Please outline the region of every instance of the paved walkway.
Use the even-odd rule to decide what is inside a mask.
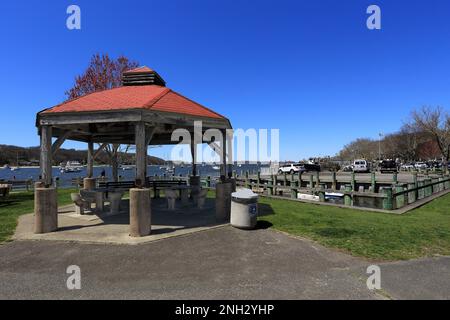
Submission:
[[[224,225],[216,222],[215,215],[215,204],[214,199],[207,199],[202,210],[191,204],[183,206],[177,202],[176,210],[167,210],[167,199],[152,199],[152,230],[151,235],[133,238],[129,236],[129,200],[122,200],[120,213],[110,216],[108,205],[103,213],[82,215],[76,214],[74,204],[58,208],[58,231],[44,234],[34,234],[35,214],[21,215],[13,239],[20,240],[45,240],[72,241],[92,243],[121,244],[139,244],[202,231]]]
[[[450,258],[442,258],[405,262],[381,264],[383,293],[379,294],[367,289],[365,271],[370,262],[328,249],[306,240],[298,239],[267,229],[244,231],[227,226],[191,234],[134,246],[124,245],[86,244],[50,241],[17,241],[0,246],[0,299],[68,299],[72,298],[123,299],[362,299],[405,298],[450,298],[449,282]],[[66,285],[66,267],[75,264],[81,268],[82,290],[67,290]]]

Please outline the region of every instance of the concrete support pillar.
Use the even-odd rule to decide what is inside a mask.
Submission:
[[[88,190],[92,190],[96,188],[96,179],[94,178],[88,177],[83,179],[83,189]]]
[[[40,168],[41,172],[42,180],[46,186],[50,186],[52,183],[52,127],[47,125],[43,125],[40,129]]]
[[[57,193],[55,188],[44,188],[40,187],[35,189],[35,197],[34,201],[35,211],[35,228],[34,232],[38,234],[51,232],[57,230],[58,223],[57,200]]]
[[[134,188],[130,190],[130,237],[140,237],[149,235],[151,231],[151,208],[150,189],[144,188],[140,189]]]
[[[230,220],[231,201],[232,185],[230,182],[218,182],[216,185],[216,220],[223,222],[229,222]]]

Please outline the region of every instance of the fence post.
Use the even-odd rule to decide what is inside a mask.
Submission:
[[[405,205],[405,194],[395,195],[396,205],[397,210]],[[404,187],[401,185],[397,185],[395,188],[397,193],[404,191]]]
[[[297,182],[293,180],[291,180],[291,197],[292,199],[296,199],[297,197]]]
[[[433,183],[432,188],[432,194],[439,192],[439,184],[436,184],[437,181],[438,183],[438,179],[436,178],[432,178],[432,181],[431,182]]]
[[[373,193],[377,192],[376,191],[376,174],[373,170],[371,173],[371,188]]]
[[[319,193],[319,202],[325,202],[325,189],[323,185],[320,185],[320,189],[318,193]]]
[[[428,197],[432,195],[432,192],[431,179],[425,179],[424,182],[425,187],[426,185],[425,190],[425,197]]]
[[[417,192],[416,188],[417,188],[415,183],[409,183],[408,185],[408,189],[411,190],[413,190],[408,193],[408,203],[410,204],[416,202]]]
[[[335,190],[337,189],[336,172],[334,170],[331,174],[332,174],[332,189]]]
[[[277,191],[276,185],[277,187],[277,176],[278,178],[277,174],[273,175],[272,178],[273,189],[272,191],[275,196]]]
[[[271,179],[269,176],[267,183],[267,187],[268,195],[271,196],[273,195],[273,174]]]
[[[309,188],[313,189],[314,188],[313,179],[313,175],[311,174],[309,178]]]
[[[283,174],[283,186],[285,186],[286,188],[287,184],[287,174],[285,171]]]
[[[248,188],[249,184],[249,173],[248,169],[245,173],[245,188]]]
[[[206,181],[206,185],[208,188],[211,187],[211,177],[209,176],[207,176]]]
[[[398,176],[396,172],[394,172],[393,175],[393,177],[392,177],[394,185],[397,185],[398,183]]]
[[[260,179],[261,181],[260,171],[258,171],[257,174],[257,183],[258,193],[260,189]]]
[[[353,201],[352,196],[351,194],[347,194],[347,192],[352,192],[352,186],[350,185],[345,185],[345,191],[346,193],[344,195],[344,204],[348,206],[352,206],[353,205]]]
[[[425,190],[423,186],[424,186],[424,181],[418,181],[418,185],[417,198],[419,200],[424,198],[425,196]]]
[[[413,173],[413,179],[414,187],[416,188],[418,188],[418,182],[417,173],[415,170]],[[415,199],[418,199],[418,190],[416,189],[415,193],[414,191],[415,195]]]
[[[439,192],[443,191],[444,189],[444,182],[443,184],[444,179],[443,177],[439,177],[438,180],[440,182],[438,186],[439,186]]]
[[[383,200],[383,209],[386,210],[392,210],[393,208],[393,195],[392,188],[388,187],[390,188],[385,188],[384,187],[383,192],[385,196]]]
[[[355,190],[356,186],[356,181],[355,174],[352,170],[351,177],[351,183],[352,191],[357,191]]]

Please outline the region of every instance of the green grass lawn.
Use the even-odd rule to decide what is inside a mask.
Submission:
[[[31,190],[30,192],[17,192],[11,193],[7,198],[0,198],[0,243],[8,240],[14,233],[17,223],[18,217],[23,214],[32,213],[34,209],[34,194]],[[71,193],[76,191],[72,189],[58,189],[58,205],[60,206],[71,203],[70,194]]]
[[[378,260],[401,260],[434,255],[450,255],[450,194],[447,195],[435,200],[424,206],[403,215],[386,214],[324,206],[289,201],[264,198],[260,198],[260,214],[268,214],[259,218],[259,219],[273,224],[272,228],[292,234],[314,240],[326,246],[343,250],[355,256],[360,256]]]

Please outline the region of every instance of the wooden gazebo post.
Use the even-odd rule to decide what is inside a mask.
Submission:
[[[87,175],[88,176],[83,179],[83,185],[84,189],[89,190],[93,190],[96,186],[96,180],[93,176],[93,172],[94,152],[94,145],[92,141],[88,141],[87,165]]]
[[[41,128],[40,137],[40,144],[41,142],[40,151],[40,165],[42,181],[47,188],[52,184],[52,127],[44,124]]]
[[[225,129],[222,129],[221,131],[222,135],[222,139],[221,158],[221,171],[220,169],[221,175],[221,180],[222,180],[226,179],[227,175],[227,142],[228,138],[227,137],[227,133]]]
[[[35,189],[35,233],[45,233],[55,231],[57,228],[57,195],[56,190],[52,185],[52,127],[48,125],[42,125],[40,128],[40,167],[43,186],[41,185]]]
[[[135,237],[142,237],[150,234],[151,230],[151,206],[150,189],[146,188],[147,150],[146,127],[144,122],[137,122],[135,125],[135,135],[136,157],[136,184],[137,188],[130,189],[130,236]]]

